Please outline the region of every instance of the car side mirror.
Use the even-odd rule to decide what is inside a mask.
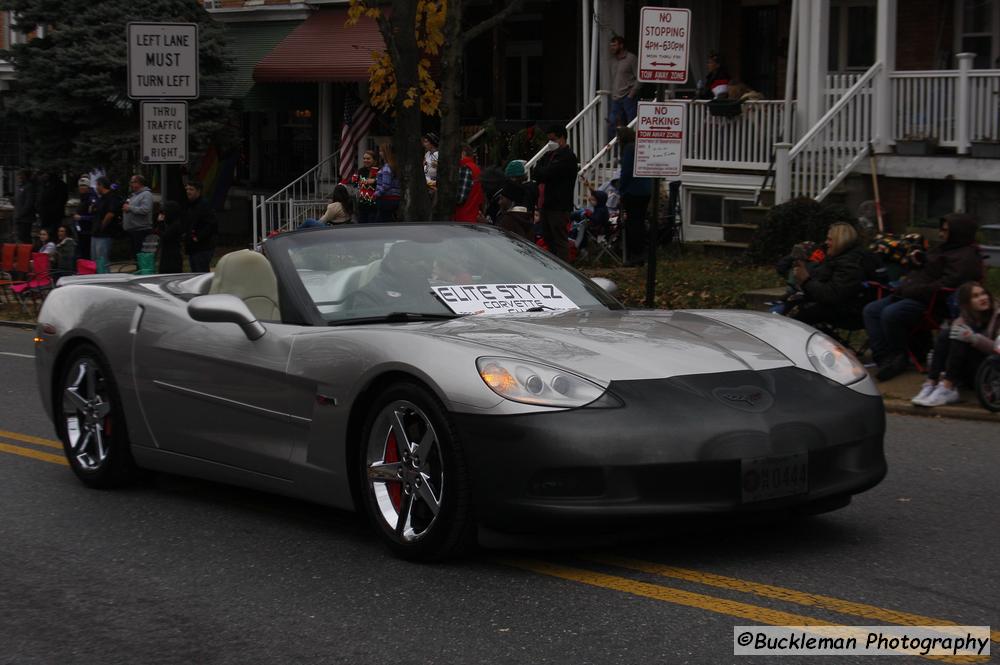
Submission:
[[[594,277],[590,280],[610,295],[614,296],[619,291],[616,283],[609,279],[601,277]]]
[[[187,311],[190,317],[196,321],[210,323],[234,323],[240,326],[247,338],[251,340],[259,339],[266,333],[266,329],[255,317],[244,302],[235,296],[226,294],[214,294],[195,297],[188,302]]]

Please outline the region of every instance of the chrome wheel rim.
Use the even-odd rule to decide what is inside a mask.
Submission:
[[[110,447],[111,427],[111,402],[107,384],[94,359],[83,357],[74,363],[67,374],[62,399],[63,417],[70,454],[80,467],[89,471],[97,470],[107,459]]]
[[[435,430],[426,415],[413,403],[401,400],[393,402],[382,409],[374,421],[367,446],[366,467],[369,493],[374,500],[377,516],[383,527],[392,532],[397,541],[407,543],[418,541],[429,532],[436,522],[440,511],[445,479],[439,442]]]

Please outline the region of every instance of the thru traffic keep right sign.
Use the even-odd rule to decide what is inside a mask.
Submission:
[[[644,7],[641,15],[638,80],[644,82],[684,84],[688,77],[688,56],[690,13],[688,9]]]

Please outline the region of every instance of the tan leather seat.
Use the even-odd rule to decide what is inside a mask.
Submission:
[[[225,255],[218,261],[209,293],[234,295],[242,300],[258,320],[281,321],[276,278],[269,262],[262,254],[248,250],[239,250]]]

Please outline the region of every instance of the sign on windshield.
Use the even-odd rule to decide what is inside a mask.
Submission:
[[[457,314],[499,314],[525,312],[531,310],[556,311],[578,309],[580,308],[553,284],[520,283],[516,284],[476,284],[437,286],[432,287],[434,294],[450,309]]]

